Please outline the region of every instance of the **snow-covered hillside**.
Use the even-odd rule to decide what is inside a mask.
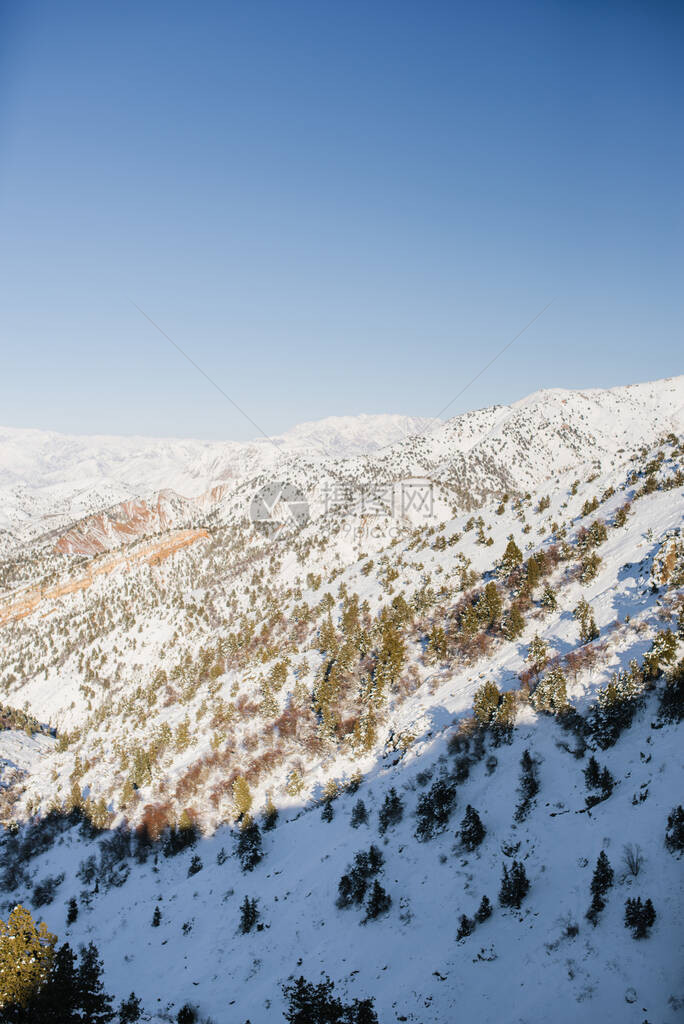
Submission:
[[[105,985],[119,1000],[135,990],[152,1021],[173,1020],[186,1002],[214,1024],[257,1024],[284,1019],[286,986],[301,975],[313,984],[330,975],[345,1002],[372,997],[379,1021],[571,1021],[676,1022],[684,1010],[681,850],[668,820],[682,801],[681,723],[684,686],[684,377],[607,391],[544,391],[518,402],[427,425],[394,416],[322,421],[245,450],[202,442],[72,439],[9,430],[0,445],[4,492],[26,499],[25,515],[56,516],[51,526],[25,527],[17,544],[16,507],[0,576],[0,817],[6,826],[0,875],[0,919],[20,902],[72,946],[94,940],[105,963]],[[651,899],[656,917],[639,939],[624,924],[626,900]],[[516,907],[500,900],[503,872],[523,872],[530,886]],[[254,526],[254,497],[265,493],[283,524],[275,533]],[[590,920],[592,876],[602,850],[614,871]],[[473,846],[461,828],[472,807],[487,833]],[[78,488],[111,507],[78,506]],[[493,908],[476,919],[484,895]]]

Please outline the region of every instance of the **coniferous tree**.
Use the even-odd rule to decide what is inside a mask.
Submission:
[[[188,868],[188,878],[202,870],[203,865],[201,859],[198,855],[194,855]]]
[[[461,842],[465,849],[471,852],[475,850],[482,842],[486,834],[486,829],[482,822],[478,813],[471,805],[467,805],[464,817],[461,823],[460,832],[460,836]]]
[[[251,819],[238,832],[237,855],[244,872],[252,871],[263,858],[262,841],[261,832],[257,822]]]
[[[639,896],[636,900],[628,898],[625,905],[625,926],[632,929],[633,937],[638,939],[646,937],[650,928],[656,920],[656,913],[651,900],[647,899],[644,903]]]
[[[366,824],[368,821],[368,816],[364,801],[360,798],[354,806],[352,810],[350,823],[353,828],[357,828],[362,824]]]
[[[473,702],[473,710],[475,717],[480,725],[485,726],[490,725],[496,714],[501,697],[500,691],[494,682],[487,681],[475,691]]]
[[[87,946],[82,948],[80,952],[80,961],[78,973],[79,1007],[82,1014],[82,1019],[90,1024],[106,1024],[114,1018],[114,1012],[111,1005],[112,999],[104,990],[101,974],[103,965],[99,959],[98,950],[92,942]]]
[[[511,640],[516,639],[523,633],[525,626],[525,620],[518,603],[514,601],[504,622],[503,632],[507,639]]]
[[[592,894],[598,893],[601,896],[605,895],[608,889],[613,885],[614,873],[607,856],[604,851],[601,851],[598,857],[590,888]]]
[[[665,844],[668,850],[673,853],[684,851],[684,808],[680,805],[672,809],[668,817],[667,826],[665,837]]]
[[[136,1024],[140,1019],[142,1012],[142,1007],[141,1000],[135,996],[135,992],[131,992],[129,998],[121,1002],[119,1010],[119,1024]]]
[[[264,812],[264,817],[263,826],[265,831],[269,831],[275,828],[278,817],[278,812],[269,793]]]
[[[78,917],[78,904],[76,898],[70,898],[68,905],[67,918],[66,920],[67,926],[70,925],[76,921]]]
[[[493,911],[492,906],[487,896],[484,895],[478,908],[475,915],[475,918],[478,923],[483,923],[491,916]]]
[[[320,983],[307,982],[303,977],[299,978],[283,987],[283,993],[288,1002],[288,1006],[284,1013],[285,1019],[291,1024],[378,1024],[378,1019],[374,1009],[372,999],[360,1000],[356,999],[350,1004],[345,1005],[334,993],[334,983],[327,977]]]
[[[372,920],[389,911],[392,901],[390,896],[380,884],[376,878],[373,883],[366,905],[366,916],[365,920]]]
[[[379,830],[381,834],[384,834],[388,828],[397,824],[402,820],[403,814],[403,803],[401,799],[398,795],[395,788],[391,787],[385,798],[382,806],[379,812]]]
[[[518,909],[527,894],[530,884],[521,861],[514,860],[510,869],[504,864],[502,881],[499,896],[499,900],[502,906],[509,906]]]
[[[257,904],[257,899],[251,899],[246,895],[240,908],[240,930],[242,934],[247,934],[253,929],[259,920],[260,914]]]
[[[508,543],[498,567],[500,575],[507,576],[518,566],[522,564],[523,558],[522,552],[515,542],[511,534],[508,539]]]
[[[515,820],[520,821],[524,820],[531,806],[533,800],[539,790],[539,784],[537,770],[537,765],[530,755],[529,750],[524,749],[521,759],[521,779],[520,784],[521,800],[516,809],[515,814]]]
[[[475,921],[463,913],[460,918],[458,931],[457,934],[457,942],[471,935],[475,928]]]
[[[601,770],[598,762],[594,755],[591,755],[584,771],[585,781],[588,788],[597,788],[600,784],[600,780]]]
[[[161,914],[160,907],[156,906],[153,913],[152,922],[152,927],[159,927],[161,920]]]

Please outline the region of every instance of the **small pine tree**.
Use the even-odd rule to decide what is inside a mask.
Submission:
[[[523,633],[525,626],[525,620],[518,603],[513,603],[505,620],[503,629],[505,637],[509,640],[517,639]]]
[[[671,853],[680,852],[684,849],[684,808],[680,805],[672,809],[668,817],[666,833],[665,834],[665,844],[667,848]]]
[[[484,895],[478,908],[475,915],[476,921],[479,923],[483,923],[491,916],[493,911],[492,906],[487,896]]]
[[[278,817],[278,812],[273,802],[270,793],[269,795],[264,810],[263,826],[265,831],[269,831],[275,828]]]
[[[507,576],[518,566],[522,564],[523,558],[522,552],[515,542],[512,535],[510,534],[506,548],[498,567],[499,574],[502,576]]]
[[[546,584],[543,589],[540,601],[541,604],[547,612],[552,612],[557,610],[558,604],[556,593],[550,584]]]
[[[257,899],[251,899],[246,895],[240,907],[240,922],[239,926],[242,934],[246,934],[252,931],[259,920],[260,914],[257,904]]]
[[[526,896],[530,886],[522,862],[514,860],[510,869],[504,864],[502,881],[499,896],[499,900],[502,906],[509,906],[518,909]]]
[[[74,923],[78,917],[78,904],[76,898],[72,897],[68,903],[67,917],[66,922],[68,926]]]
[[[133,991],[127,999],[121,1002],[119,1012],[119,1024],[136,1024],[140,1019],[142,1012],[142,1007],[141,1000],[135,996]]]
[[[593,754],[590,758],[584,771],[585,781],[588,788],[597,788],[600,784],[600,778],[601,770],[598,762]]]
[[[159,927],[161,920],[161,912],[160,907],[156,906],[153,913],[152,922],[152,927]]]
[[[188,877],[190,877],[202,870],[203,865],[201,859],[198,855],[194,855],[188,868]]]
[[[464,914],[462,914],[460,920],[457,935],[457,942],[467,937],[472,934],[475,928],[475,921]]]
[[[365,907],[366,913],[365,921],[372,920],[388,912],[391,906],[391,897],[380,884],[377,879],[375,879]]]
[[[381,834],[384,834],[388,828],[397,824],[402,820],[403,814],[403,803],[401,799],[398,795],[395,788],[391,787],[385,798],[382,806],[379,812],[379,830]]]
[[[601,851],[598,857],[590,888],[591,893],[603,896],[612,885],[614,877],[614,872],[604,851]]]
[[[486,829],[482,822],[478,813],[471,805],[467,805],[460,829],[460,837],[462,846],[470,852],[474,851],[482,842],[486,834]]]
[[[237,855],[244,872],[252,871],[263,858],[261,831],[256,821],[250,820],[239,830],[237,846]]]
[[[237,817],[242,818],[248,815],[253,802],[253,798],[247,780],[242,776],[238,776],[233,783],[233,798]]]
[[[112,999],[104,990],[102,979],[102,965],[96,946],[92,942],[87,946],[81,949],[78,976],[79,1002],[82,1015],[81,1019],[86,1021],[90,1024],[106,1024],[114,1018],[114,1012],[111,1005]]]
[[[536,633],[529,645],[527,659],[531,666],[538,678],[549,661],[549,652],[548,643]]]
[[[321,819],[327,823],[333,822],[334,815],[333,800],[325,800],[323,805],[323,809],[321,813]]]
[[[353,828],[357,828],[362,824],[367,824],[368,820],[368,814],[363,800],[359,799],[354,806],[352,810],[350,823]]]
[[[587,918],[595,928],[597,926],[599,916],[605,907],[605,901],[601,895],[597,892],[593,894],[591,903],[586,915]]]
[[[633,937],[637,939],[645,938],[656,919],[656,913],[651,900],[647,899],[643,904],[640,897],[635,899],[627,899],[625,906],[625,926],[632,929]]]
[[[493,720],[497,710],[501,696],[500,692],[495,683],[487,681],[475,692],[473,700],[473,712],[478,722],[481,726],[488,726]]]

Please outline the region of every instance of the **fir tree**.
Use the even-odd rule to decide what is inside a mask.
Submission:
[[[605,907],[605,901],[599,893],[593,893],[592,900],[586,915],[587,918],[595,928],[597,926],[599,916]]]
[[[237,855],[244,872],[252,871],[263,858],[261,831],[256,821],[250,820],[239,830],[237,846]]]
[[[141,1000],[135,996],[135,992],[131,992],[127,1000],[121,1001],[119,1012],[119,1024],[136,1024],[140,1019],[142,1012]]]
[[[475,915],[475,918],[478,923],[483,923],[491,916],[493,911],[492,906],[487,896],[484,895],[478,908]]]
[[[428,792],[422,795],[418,802],[416,813],[418,824],[416,831],[417,838],[422,841],[430,839],[438,832],[443,830],[446,826],[456,801],[456,787],[448,777],[437,779]]]
[[[156,906],[153,913],[152,922],[152,927],[159,927],[161,920],[161,914],[160,907]]]
[[[665,837],[665,844],[667,848],[671,853],[680,852],[684,849],[684,808],[680,805],[672,809],[668,817],[667,826]]]
[[[530,885],[522,862],[514,860],[510,869],[504,864],[503,869],[503,874],[499,896],[499,900],[502,906],[509,906],[518,909],[526,896]]]
[[[603,896],[612,885],[614,877],[614,872],[604,851],[601,851],[598,857],[590,888],[591,893]]]
[[[328,799],[324,801],[323,808],[321,815],[322,820],[329,823],[333,820],[334,816],[333,800]]]
[[[188,868],[188,877],[190,877],[202,870],[203,865],[201,859],[198,855],[194,855]]]
[[[391,897],[375,878],[365,907],[366,913],[365,921],[375,919],[389,911],[391,904]]]
[[[353,828],[357,828],[362,824],[366,824],[368,821],[368,814],[363,800],[359,799],[354,806],[352,810],[350,823]]]
[[[14,908],[6,922],[0,920],[0,1005],[11,1004],[26,1006],[37,991],[42,987],[50,972],[54,956],[56,937],[49,932],[43,921],[37,927],[29,910],[20,905]]]
[[[585,782],[588,788],[597,788],[600,784],[600,780],[601,770],[598,762],[594,755],[591,755],[584,771]]]
[[[536,687],[532,697],[532,703],[537,711],[543,711],[555,714],[564,711],[568,708],[567,693],[567,681],[564,673],[560,666],[555,666],[547,671]]]
[[[78,972],[79,1008],[82,1014],[82,1019],[90,1024],[106,1024],[114,1018],[114,1014],[111,997],[105,993],[101,976],[103,965],[99,959],[98,950],[92,942],[80,950],[80,961]]]
[[[457,934],[457,942],[471,935],[475,929],[475,921],[463,913],[460,918],[458,931]]]
[[[547,643],[536,633],[529,645],[527,659],[538,678],[549,661],[549,652]]]
[[[461,823],[460,832],[461,843],[468,852],[474,851],[482,842],[486,834],[486,830],[477,811],[471,805],[467,805],[464,817]]]
[[[72,924],[77,920],[78,916],[78,904],[76,898],[72,897],[69,901],[68,906],[67,917],[66,922],[68,926]]]
[[[242,934],[246,934],[252,931],[252,930],[259,921],[260,915],[257,904],[257,899],[251,899],[247,896],[245,896],[240,908],[240,922],[239,926]]]
[[[521,800],[516,809],[515,816],[515,820],[520,822],[524,819],[529,811],[531,804],[539,789],[539,785],[536,762],[531,757],[528,749],[524,749],[521,759],[521,779],[520,784]]]
[[[283,987],[283,993],[288,1003],[284,1015],[289,1024],[378,1024],[378,1019],[374,1009],[372,999],[360,1000],[355,999],[353,1003],[345,1005],[334,993],[334,983],[327,977],[319,983],[307,982],[302,976]]]
[[[473,711],[476,719],[481,726],[488,726],[493,720],[497,710],[501,696],[500,692],[495,683],[487,681],[475,691],[473,702]]]
[[[525,626],[525,620],[519,605],[517,602],[512,604],[504,623],[504,634],[508,640],[512,640],[516,639],[523,633]]]
[[[381,834],[384,834],[388,828],[397,824],[402,820],[403,814],[403,803],[401,799],[398,795],[395,788],[391,787],[385,798],[382,806],[379,812],[379,830]]]
[[[501,576],[508,576],[516,568],[523,563],[523,555],[511,534],[508,539],[508,543],[498,567],[498,570]]]
[[[638,939],[646,937],[650,928],[656,920],[656,914],[652,902],[649,898],[643,904],[640,897],[635,899],[628,898],[625,905],[625,926],[632,929],[633,937]]]
[[[265,806],[264,812],[263,827],[265,831],[269,831],[275,828],[278,817],[278,812],[273,802],[270,793]]]
[[[543,589],[540,601],[541,604],[547,612],[552,612],[557,610],[558,604],[556,593],[550,584],[546,584]]]

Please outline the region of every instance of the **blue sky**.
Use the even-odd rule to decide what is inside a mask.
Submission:
[[[256,432],[131,305],[137,302],[267,432],[279,432],[305,419],[363,412],[436,413],[552,298],[553,305],[454,405],[449,412],[515,399],[544,386],[610,386],[682,372],[682,36],[684,9],[674,2],[356,2],[89,3],[16,1],[0,6],[0,424],[66,430],[248,439]]]

